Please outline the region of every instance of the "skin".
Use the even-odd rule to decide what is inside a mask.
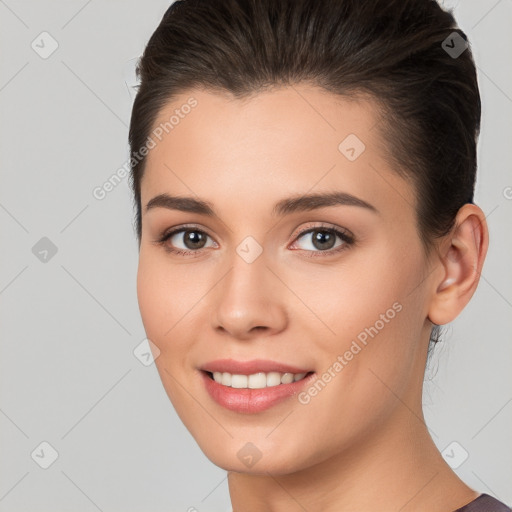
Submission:
[[[172,100],[154,125],[164,121],[192,95],[199,104],[150,151],[141,188],[143,215],[137,286],[140,310],[147,337],[161,350],[155,362],[167,394],[180,417],[207,457],[215,464],[227,470],[232,505],[235,512],[349,511],[378,509],[384,512],[451,512],[475,499],[480,494],[464,484],[444,461],[425,426],[421,399],[431,322],[444,325],[458,316],[476,289],[489,241],[483,212],[476,205],[464,205],[458,213],[455,228],[426,255],[416,226],[416,191],[386,163],[375,104],[369,99],[355,101],[341,98],[309,85],[298,84],[267,91],[242,101],[223,93],[192,89]],[[397,302],[402,308],[307,405],[293,397],[259,414],[241,414],[223,408],[208,396],[197,367],[217,358],[270,359],[314,370],[319,379],[365,328],[372,326]],[[348,192],[373,205],[378,213],[357,206],[341,205],[274,218],[270,215],[275,202],[290,196],[334,190]],[[208,235],[199,255],[183,256],[169,253],[155,241],[167,229],[191,223]],[[163,193],[198,197],[213,203],[216,218],[159,207],[144,211],[149,199]],[[324,225],[350,231],[357,242],[338,253],[314,244],[312,234],[297,236],[302,229]],[[337,148],[348,134],[356,134],[367,148],[355,161],[349,161]],[[264,249],[250,265],[236,253],[237,246],[249,235]],[[261,459],[249,469],[236,454],[249,441],[261,452]],[[181,233],[168,240],[166,245],[197,252]],[[336,236],[336,247],[344,243]]]

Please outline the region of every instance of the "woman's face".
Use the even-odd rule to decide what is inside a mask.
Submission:
[[[147,337],[158,347],[156,363],[163,385],[177,413],[208,458],[222,468],[242,472],[285,474],[304,469],[338,454],[343,455],[410,421],[412,412],[421,416],[421,390],[430,325],[427,319],[432,282],[415,222],[416,192],[385,163],[374,103],[349,101],[309,86],[299,85],[262,93],[244,102],[218,93],[193,90],[178,97],[161,112],[155,127],[173,117],[172,126],[158,130],[141,185],[142,229],[138,275],[138,300]],[[305,200],[309,195],[339,194],[339,201]],[[217,360],[258,361],[252,366],[230,366]],[[192,201],[206,201],[214,214],[199,211]],[[304,378],[286,385],[289,373],[308,373]],[[215,383],[204,370],[215,370],[222,383]],[[165,195],[191,199],[174,203]],[[162,244],[156,241],[181,227]],[[243,388],[270,385],[260,389]]]

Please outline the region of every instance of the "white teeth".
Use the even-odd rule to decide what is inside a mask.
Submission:
[[[284,384],[288,384],[294,381],[294,375],[291,373],[284,373],[282,377],[281,378],[281,383]]]
[[[274,386],[281,384],[281,374],[278,372],[269,372],[271,373],[267,373],[267,386],[271,387]]]
[[[288,384],[303,379],[307,373],[298,373],[300,374],[272,372],[267,373],[261,372],[249,375],[231,374],[227,372],[213,372],[213,377],[216,382],[226,386],[240,389],[244,388],[255,389],[261,389],[267,387],[273,387],[282,384]]]
[[[265,388],[267,385],[267,381],[266,374],[262,372],[259,373],[250,375],[248,378],[248,388],[252,389],[256,389]]]

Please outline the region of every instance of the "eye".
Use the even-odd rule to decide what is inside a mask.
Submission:
[[[307,257],[314,257],[331,255],[344,250],[354,244],[355,240],[352,234],[347,231],[341,230],[331,226],[317,226],[301,231],[295,240],[303,238],[310,241],[303,245],[301,249],[312,253]],[[337,245],[336,244],[336,237],[342,241]]]
[[[180,255],[194,255],[202,253],[202,249],[206,247],[205,243],[209,235],[203,231],[193,226],[180,226],[182,227],[164,233],[156,242],[158,244],[163,245],[168,252]],[[186,246],[183,248],[178,247],[180,243]]]
[[[338,253],[346,249],[355,243],[355,238],[350,232],[330,226],[322,226],[311,227],[300,232],[295,239],[294,245],[302,238],[308,239],[307,235],[314,235],[309,237],[310,242],[300,249],[310,253],[307,257],[327,256]],[[204,231],[194,226],[181,226],[165,233],[155,241],[156,244],[164,246],[165,250],[170,253],[185,256],[199,256],[205,247],[216,247],[215,243],[209,246],[206,245],[207,239],[211,237]],[[341,242],[336,245],[337,237]],[[180,244],[185,247],[179,247]]]

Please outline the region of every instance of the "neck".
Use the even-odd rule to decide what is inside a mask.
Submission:
[[[376,508],[383,512],[451,512],[475,499],[480,494],[463,483],[444,460],[431,437],[425,424],[422,413],[416,414],[405,408],[400,408],[401,416],[384,426],[380,425],[362,441],[313,466],[286,475],[258,474],[228,472],[229,491],[234,512],[286,512],[310,510],[321,510],[325,512],[352,512],[356,510],[372,510]]]

